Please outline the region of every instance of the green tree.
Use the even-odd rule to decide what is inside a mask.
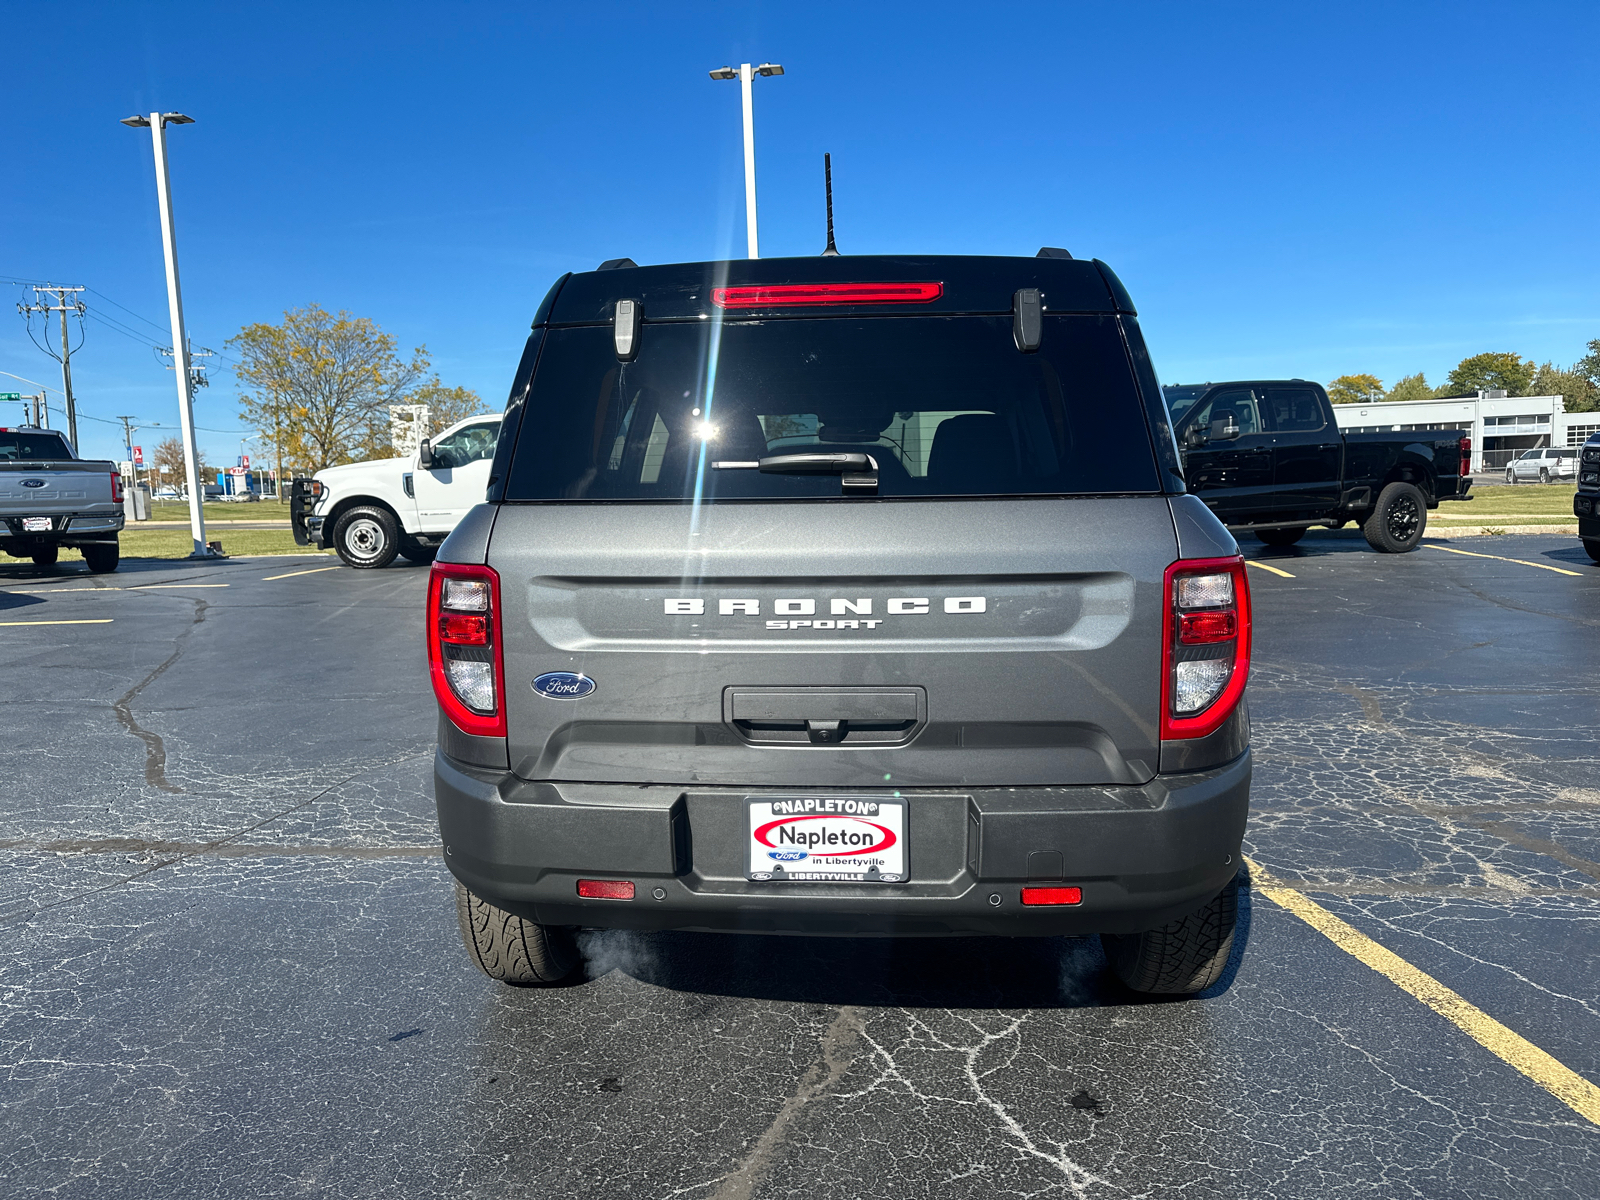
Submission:
[[[475,390],[463,387],[445,387],[436,376],[427,383],[413,390],[406,403],[429,405],[429,424],[433,435],[441,432],[459,421],[491,411]]]
[[[1581,375],[1598,388],[1600,388],[1600,338],[1587,342],[1588,354],[1578,361],[1573,367],[1573,371]]]
[[[297,469],[314,471],[366,456],[380,427],[387,443],[388,405],[406,402],[406,396],[423,377],[429,364],[425,348],[418,346],[407,360],[397,352],[397,342],[369,318],[358,318],[343,310],[335,315],[314,304],[286,312],[282,324],[249,324],[226,343],[241,359],[234,373],[245,390],[240,393],[241,418],[277,449],[279,459]]]
[[[1466,357],[1450,372],[1445,387],[1436,393],[1454,396],[1475,395],[1478,390],[1503,389],[1511,396],[1527,395],[1537,368],[1533,360],[1525,360],[1515,353],[1488,352]]]
[[[1560,395],[1563,399],[1565,412],[1592,412],[1600,410],[1600,388],[1577,367],[1570,370],[1563,369],[1550,362],[1546,362],[1537,369],[1528,391],[1528,395]]]
[[[1384,389],[1380,379],[1370,374],[1357,374],[1338,377],[1329,384],[1327,389],[1331,403],[1338,404],[1366,402],[1372,398],[1374,394],[1381,396]]]
[[[1402,377],[1383,398],[1386,401],[1400,402],[1426,400],[1434,397],[1434,391],[1427,383],[1424,373],[1420,373]]]

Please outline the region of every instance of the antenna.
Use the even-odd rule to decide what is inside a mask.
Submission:
[[[834,231],[832,191],[831,176],[831,154],[825,152],[825,184],[827,235],[827,244],[821,256],[840,256],[835,244]]]

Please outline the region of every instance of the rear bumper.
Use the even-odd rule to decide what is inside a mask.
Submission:
[[[1238,869],[1252,767],[1249,751],[1219,769],[1158,777],[1142,787],[1013,788],[906,791],[910,880],[903,884],[756,883],[743,878],[744,799],[759,792],[747,789],[536,783],[468,768],[438,753],[434,788],[447,865],[468,890],[504,908],[545,924],[656,930],[672,929],[830,935],[1049,935],[1134,932],[1159,926],[1193,911],[1221,889]],[[1060,881],[1083,889],[1081,906],[1025,907],[1019,902],[1022,885]],[[633,901],[579,900],[578,878],[630,879],[637,886]]]

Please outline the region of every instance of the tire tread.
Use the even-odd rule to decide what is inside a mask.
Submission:
[[[1199,911],[1158,929],[1130,935],[1102,935],[1102,943],[1115,975],[1131,990],[1153,994],[1183,995],[1205,990],[1220,978],[1231,954],[1237,917],[1237,877]]]
[[[478,968],[491,978],[514,985],[535,986],[557,983],[569,976],[579,961],[575,941],[569,931],[563,928],[544,926],[511,913],[475,895],[458,882],[455,886],[458,923],[463,940]]]

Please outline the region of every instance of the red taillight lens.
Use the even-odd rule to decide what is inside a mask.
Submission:
[[[1234,637],[1237,631],[1237,617],[1233,610],[1180,614],[1179,641],[1185,645],[1211,644],[1226,641]]]
[[[497,573],[489,567],[435,563],[430,576],[427,619],[430,675],[437,700],[447,718],[463,732],[477,736],[506,737],[503,654],[501,646],[499,581]]]
[[[119,472],[112,472],[110,476],[111,482],[112,502],[120,504],[124,502],[124,492],[123,479]]]
[[[1249,587],[1242,556],[1221,559],[1181,560],[1172,564],[1166,571],[1161,731],[1162,739],[1201,738],[1215,731],[1232,715],[1243,695],[1248,677],[1251,634]]]
[[[923,304],[942,297],[943,287],[941,282],[906,282],[902,283],[857,283],[751,286],[713,289],[712,300],[715,305],[727,309],[743,309],[800,306],[887,304]]]
[[[1470,474],[1470,468],[1472,441],[1470,437],[1464,436],[1459,439],[1460,470],[1459,474],[1464,477]]]
[[[1077,905],[1082,903],[1081,888],[1075,887],[1049,886],[1051,887],[1024,887],[1021,892],[1022,903],[1026,906],[1051,905]]]
[[[440,613],[438,620],[439,636],[443,642],[464,645],[488,645],[490,641],[489,619],[486,615],[454,613],[446,611]]]
[[[630,881],[602,880],[587,880],[579,879],[577,883],[577,894],[583,898],[619,900],[632,900],[635,896],[635,884]]]

